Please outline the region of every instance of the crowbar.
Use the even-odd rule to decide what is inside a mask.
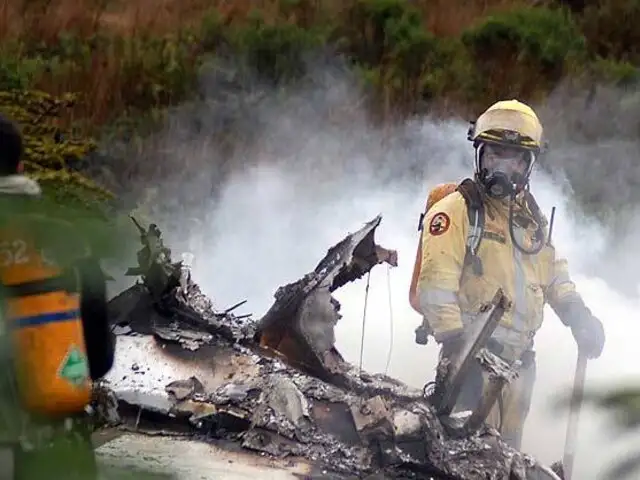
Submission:
[[[587,357],[579,352],[575,371],[574,382],[570,404],[570,411],[566,437],[563,461],[563,476],[564,480],[571,480],[573,471],[573,467],[575,455],[579,418],[579,416],[583,400],[585,379],[586,375]]]

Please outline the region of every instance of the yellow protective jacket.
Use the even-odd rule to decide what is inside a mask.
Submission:
[[[421,312],[433,331],[436,340],[440,342],[462,331],[501,287],[512,303],[492,337],[503,345],[522,351],[531,347],[534,334],[541,326],[545,301],[555,309],[565,302],[574,301],[578,295],[570,278],[566,260],[557,258],[554,247],[546,244],[537,255],[526,255],[513,247],[509,231],[508,202],[485,198],[485,229],[477,254],[483,265],[483,275],[476,275],[471,266],[464,263],[469,223],[465,199],[457,190],[437,202],[426,214],[421,238],[422,254],[417,292]],[[515,209],[515,219],[526,217],[528,221],[515,221],[514,230],[519,243],[529,250],[532,246],[532,239],[537,227],[529,210],[519,206]]]

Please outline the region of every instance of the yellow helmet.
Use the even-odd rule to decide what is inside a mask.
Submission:
[[[527,105],[514,99],[499,101],[493,104],[472,123],[468,133],[468,139],[476,145],[481,142],[506,144],[521,147],[538,153],[542,148],[543,140],[543,128],[534,110]]]

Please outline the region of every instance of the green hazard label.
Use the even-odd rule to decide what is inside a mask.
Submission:
[[[73,347],[66,356],[61,366],[59,374],[60,376],[76,386],[82,385],[88,377],[88,366],[86,358],[82,352],[77,348]]]

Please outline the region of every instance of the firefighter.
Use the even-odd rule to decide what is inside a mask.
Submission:
[[[441,346],[440,358],[448,358],[461,347],[465,332],[483,307],[491,301],[498,288],[502,288],[511,303],[486,348],[510,363],[520,359],[522,363],[518,379],[506,387],[486,421],[498,430],[505,441],[516,449],[520,448],[524,423],[529,411],[536,370],[534,338],[543,321],[543,307],[547,302],[572,333],[581,352],[591,359],[599,357],[604,346],[605,336],[602,324],[588,309],[570,277],[566,260],[558,257],[548,237],[549,225],[529,189],[529,177],[535,162],[543,147],[543,128],[536,114],[529,106],[516,100],[505,100],[493,104],[471,126],[467,135],[475,150],[474,175],[457,185],[439,185],[430,196],[430,207],[424,214],[421,225],[422,231],[410,297],[412,306],[423,315],[424,323],[416,332],[416,342],[425,343],[417,333],[426,329]],[[456,411],[474,410],[487,379],[476,364],[475,370],[469,373],[456,406]]]
[[[0,116],[0,328],[0,353],[3,361],[0,373],[0,439],[3,447],[12,449],[14,479],[96,478],[97,470],[86,413],[92,395],[92,382],[104,376],[112,366],[114,358],[115,337],[110,331],[107,320],[106,281],[98,260],[90,252],[88,240],[82,236],[77,226],[56,213],[45,201],[38,183],[23,174],[23,140],[18,128],[5,117]]]

